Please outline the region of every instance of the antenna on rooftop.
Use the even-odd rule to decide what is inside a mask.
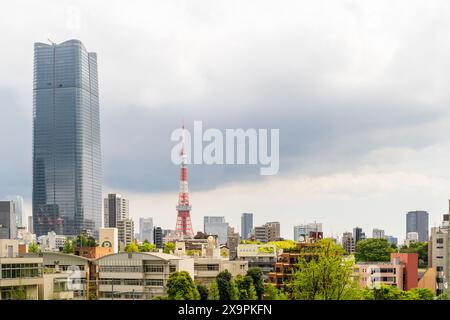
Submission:
[[[48,40],[52,45],[56,45],[55,41],[54,43],[49,37]]]

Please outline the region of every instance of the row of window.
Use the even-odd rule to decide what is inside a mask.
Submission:
[[[164,280],[162,279],[100,279],[99,282],[100,285],[119,285],[138,286],[163,286],[164,284]]]

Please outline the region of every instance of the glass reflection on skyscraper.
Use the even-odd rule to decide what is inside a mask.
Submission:
[[[34,49],[33,142],[33,221],[35,233],[39,236],[53,230],[58,234],[76,235],[85,230],[97,237],[101,224],[101,207],[102,203],[101,184],[101,159],[97,59],[96,53],[88,52],[79,40],[70,40],[59,44],[35,43]]]

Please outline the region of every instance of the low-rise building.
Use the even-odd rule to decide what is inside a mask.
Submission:
[[[173,255],[154,252],[146,252],[144,253],[121,253],[104,256],[94,262],[98,271],[98,286],[97,295],[99,299],[119,299],[126,300],[151,299],[156,296],[161,296],[166,294],[167,287],[166,286],[170,274],[177,271],[187,271],[194,278],[194,260],[191,258],[183,258]]]
[[[368,287],[370,288],[382,284],[394,286],[402,290],[409,290],[418,287],[418,255],[415,253],[391,253],[391,258],[390,262],[368,262],[355,264],[354,269],[354,276],[358,278],[360,288]]]
[[[237,248],[237,259],[243,261],[248,261],[248,268],[260,268],[262,272],[265,279],[267,279],[270,272],[273,272],[275,264],[277,260],[277,250],[275,245],[271,245],[267,244],[263,245],[251,244],[239,244]]]

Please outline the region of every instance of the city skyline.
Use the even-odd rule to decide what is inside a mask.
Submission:
[[[26,216],[31,214],[31,166],[32,44],[49,38],[58,43],[71,39],[80,39],[89,49],[99,53],[99,68],[104,164],[103,196],[109,193],[122,193],[130,200],[130,213],[135,222],[140,217],[153,217],[156,225],[171,228],[177,212],[173,208],[177,190],[179,169],[170,162],[170,132],[185,118],[188,127],[197,119],[217,128],[280,127],[280,173],[274,177],[260,177],[257,168],[189,165],[194,230],[202,230],[202,217],[214,214],[226,217],[230,225],[238,227],[242,212],[254,212],[254,226],[275,220],[280,221],[282,237],[291,238],[293,225],[318,221],[323,222],[325,235],[340,235],[358,225],[368,233],[376,226],[403,240],[406,212],[423,209],[430,213],[430,226],[438,225],[442,214],[447,212],[447,200],[450,196],[450,174],[446,164],[450,151],[446,88],[449,78],[435,59],[426,60],[424,56],[448,55],[443,29],[433,30],[434,38],[422,27],[433,20],[447,26],[445,3],[424,9],[420,4],[394,5],[405,14],[393,17],[387,4],[330,4],[330,10],[322,12],[318,5],[311,4],[306,12],[293,1],[289,7],[274,7],[264,2],[256,9],[245,4],[174,7],[170,4],[153,4],[150,11],[143,2],[124,8],[115,5],[98,21],[87,12],[93,8],[100,10],[103,4],[77,5],[61,2],[53,6],[54,15],[33,21],[33,28],[25,27],[46,7],[31,3],[29,13],[23,12],[18,4],[9,4],[0,16],[7,28],[20,30],[7,41],[17,50],[4,50],[0,56],[8,64],[1,65],[0,101],[9,120],[0,130],[0,142],[7,147],[8,157],[0,160],[0,173],[5,182],[0,185],[0,197],[15,194],[24,196]],[[274,10],[282,16],[299,15],[299,19],[266,20]],[[415,24],[417,13],[424,13],[423,24]],[[387,40],[381,45],[378,41],[366,42],[365,37]],[[345,21],[333,15],[333,10],[346,17]],[[219,27],[212,22],[216,18],[226,27]],[[307,27],[312,23],[318,27],[314,31]],[[268,35],[265,23],[273,27]],[[302,39],[308,42],[305,51]],[[247,26],[248,17],[253,23]]]

